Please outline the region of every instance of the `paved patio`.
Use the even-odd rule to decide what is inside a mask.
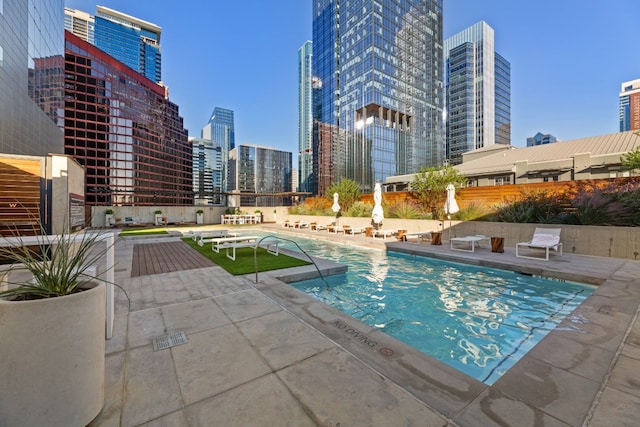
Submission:
[[[145,253],[139,245],[178,244],[176,237],[119,240],[116,250],[116,281],[128,292],[117,291],[114,337],[106,342],[105,408],[90,426],[556,426],[637,426],[640,408],[640,327],[637,320],[640,297],[640,261],[572,255],[555,256],[548,262],[516,258],[513,247],[498,255],[483,247],[472,253],[451,251],[447,245],[439,246],[310,232],[306,230],[286,230],[291,233],[350,244],[392,249],[404,252],[599,284],[599,288],[570,316],[491,387],[477,381],[301,293],[283,282],[314,273],[309,267],[259,274],[257,284],[254,275],[231,276],[219,267],[174,267],[178,270],[132,277],[134,250]],[[153,339],[179,331],[185,332],[188,342],[154,352]],[[341,268],[331,263],[322,263],[324,270]]]

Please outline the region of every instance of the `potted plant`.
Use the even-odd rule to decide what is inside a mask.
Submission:
[[[113,225],[114,211],[113,209],[109,208],[108,207],[105,211],[105,224],[107,227],[111,227]]]
[[[0,288],[0,312],[2,316],[0,327],[0,376],[2,383],[0,390],[0,425],[86,425],[100,413],[104,403],[106,284],[96,278],[98,262],[106,251],[98,240],[101,234],[77,233],[64,233],[58,236],[0,237],[0,258],[11,264],[0,281],[4,283]]]
[[[159,226],[163,224],[163,219],[162,210],[158,209],[157,208],[154,212],[154,224],[157,226]]]
[[[204,222],[204,210],[200,209],[199,208],[196,212],[196,223],[199,224],[203,224]]]

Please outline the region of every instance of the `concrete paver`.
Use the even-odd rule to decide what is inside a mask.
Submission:
[[[403,426],[407,425],[436,426],[635,426],[640,408],[640,384],[636,378],[640,365],[640,325],[637,319],[640,299],[640,261],[570,255],[552,257],[549,262],[518,259],[508,247],[503,255],[480,249],[473,253],[451,252],[447,246],[394,242],[297,230],[310,237],[395,250],[492,267],[518,269],[527,273],[600,284],[600,288],[491,387],[483,384],[319,302],[282,282],[311,274],[306,268],[260,274],[256,284],[253,275],[233,277],[217,266],[131,278],[132,240],[117,242],[116,282],[130,295],[117,290],[114,337],[106,342],[105,408],[90,426]],[[185,331],[187,343],[153,352],[152,339],[177,331]],[[134,243],[175,241],[176,237],[140,240]],[[337,267],[327,262],[322,267],[336,271]]]

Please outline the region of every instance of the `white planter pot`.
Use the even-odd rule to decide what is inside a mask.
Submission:
[[[154,214],[155,216],[155,225],[158,226],[164,225],[163,219],[163,215],[161,214]]]
[[[67,296],[30,301],[12,301],[0,300],[0,311],[2,319],[0,326],[0,407],[0,426],[85,426],[101,412],[104,402],[105,346],[105,285],[101,283],[89,290]]]
[[[203,224],[204,222],[204,214],[202,213],[197,213],[196,216],[196,223],[199,224]]]
[[[112,214],[105,214],[105,223],[106,227],[111,227],[114,223],[114,215]]]

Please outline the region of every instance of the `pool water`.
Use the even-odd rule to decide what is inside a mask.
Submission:
[[[293,283],[294,287],[379,330],[487,384],[491,385],[592,293],[595,287],[588,285],[530,276],[508,271],[436,260],[428,258],[317,241],[295,237],[303,250],[317,257],[333,260],[348,265],[350,270],[345,274]]]

